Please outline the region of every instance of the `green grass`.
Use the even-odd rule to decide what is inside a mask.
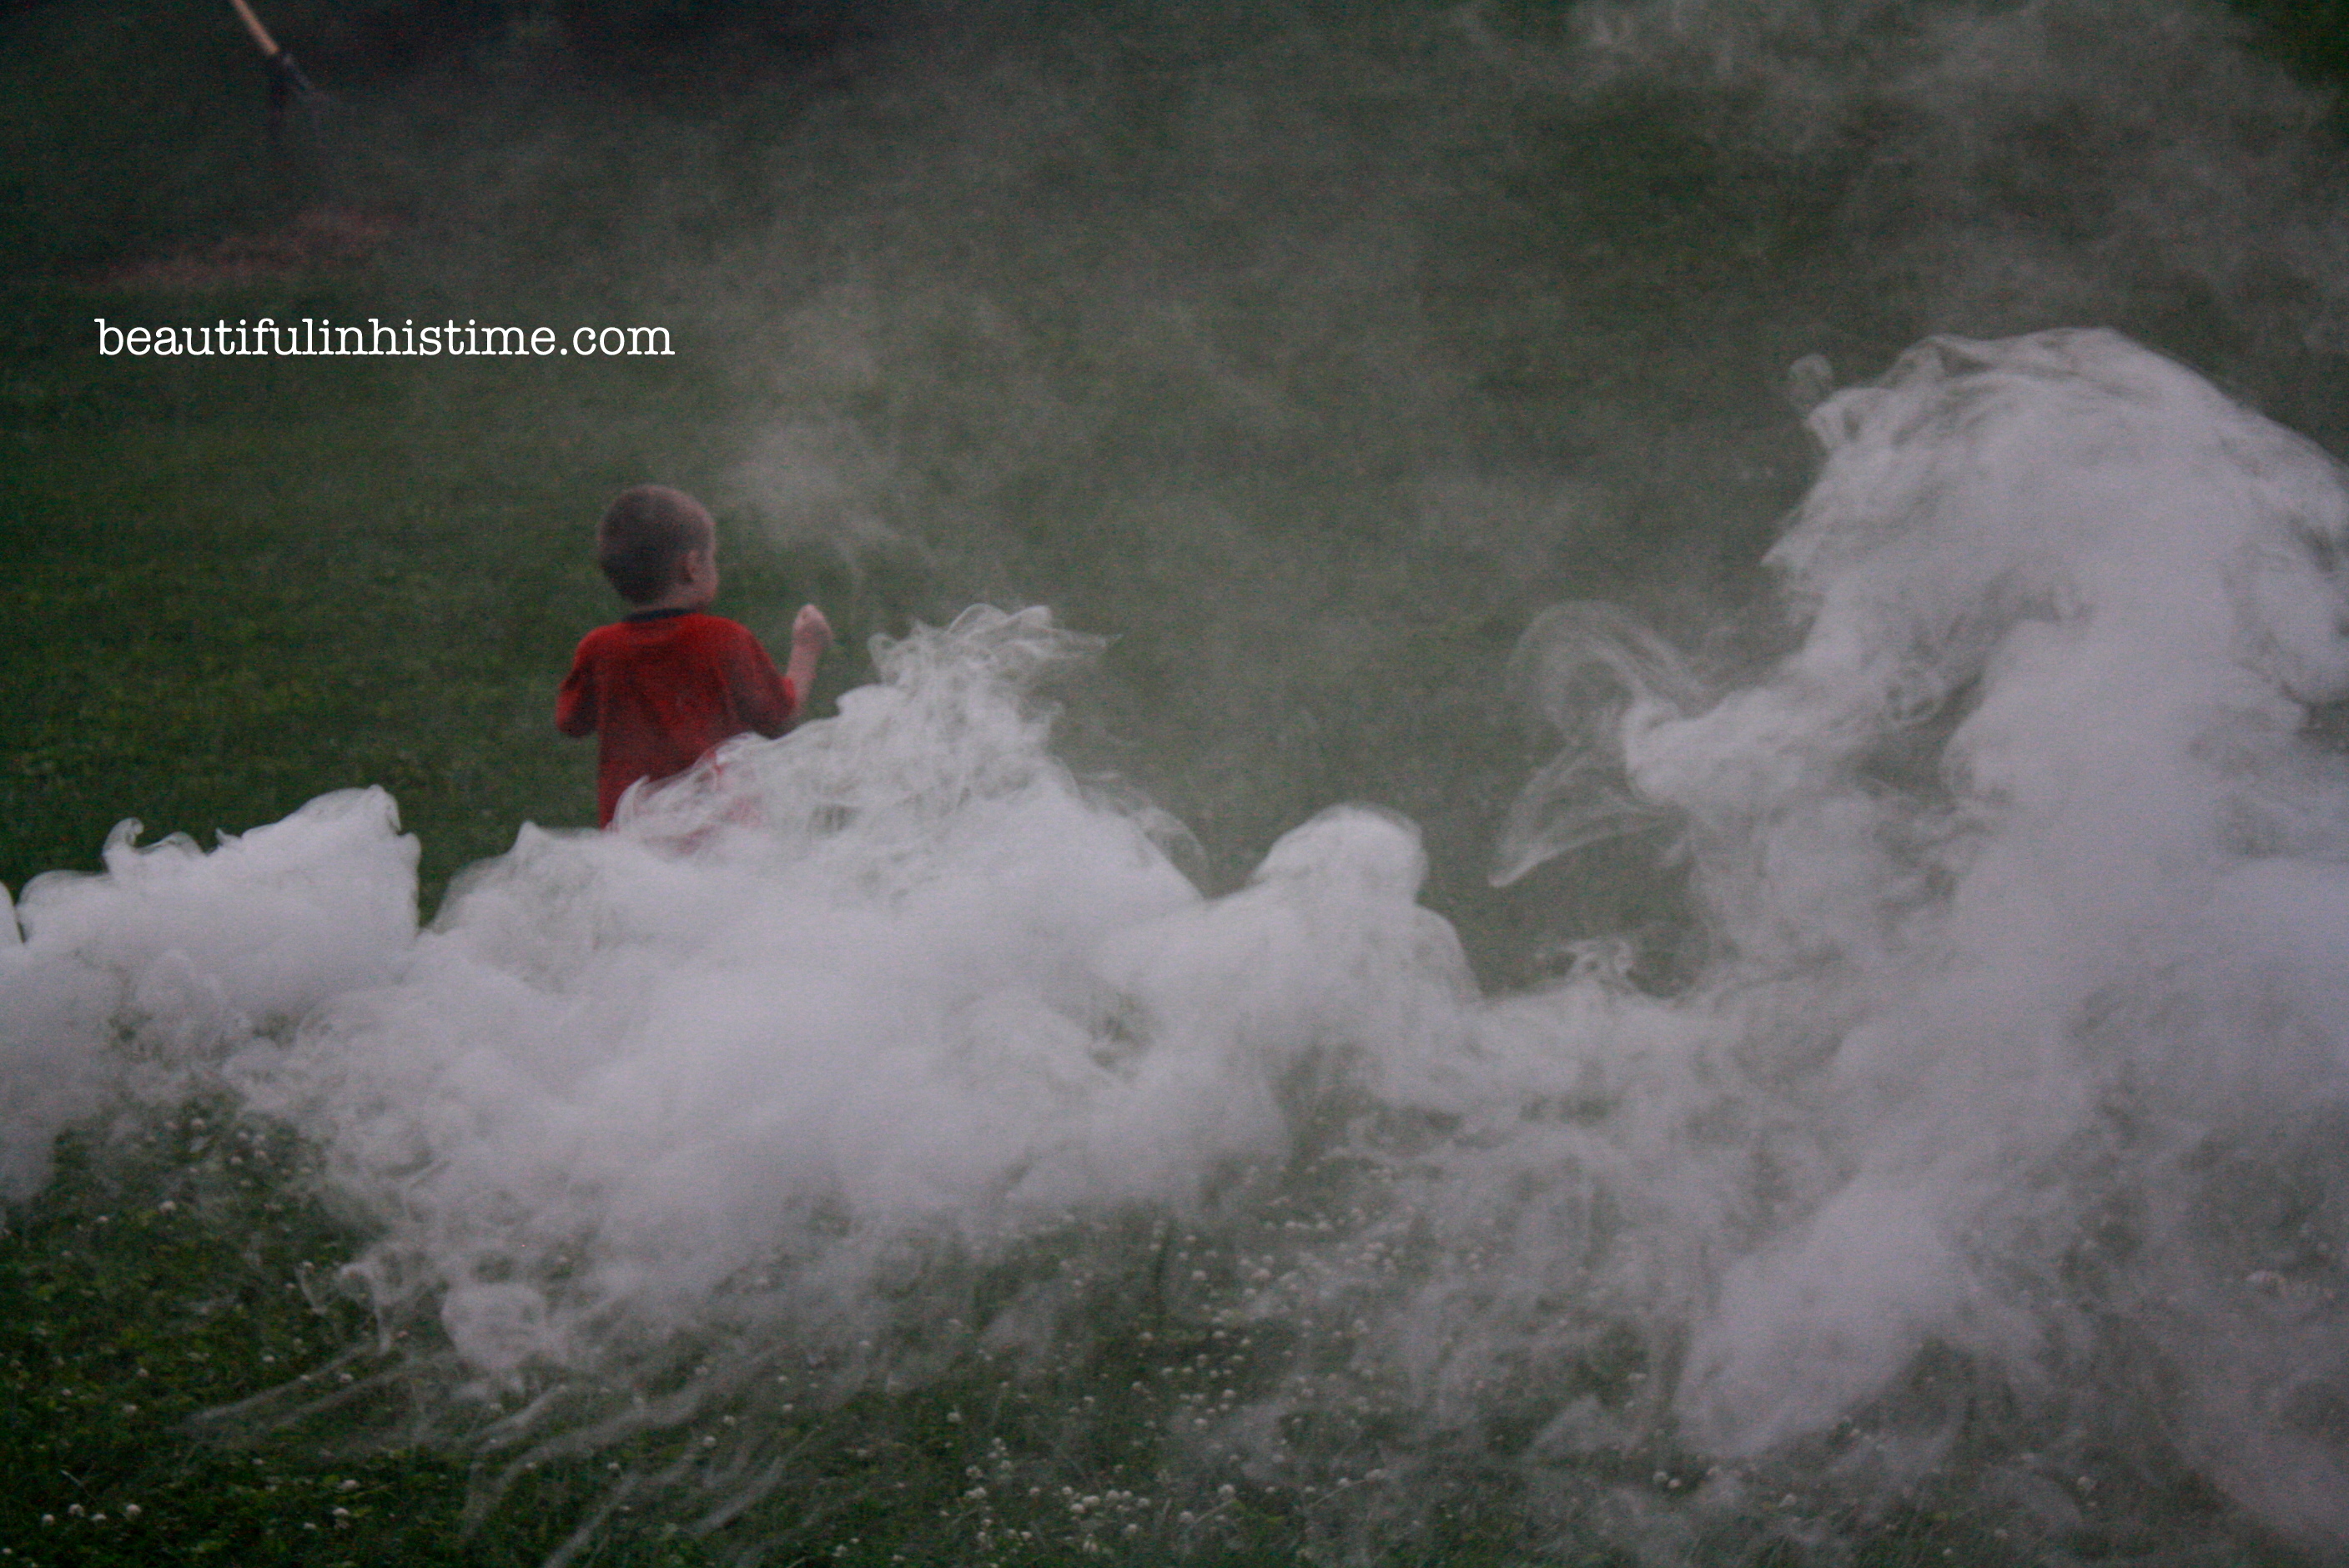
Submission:
[[[1374,1546],[1378,1482],[1352,1475],[1276,1489],[1186,1454],[1168,1433],[1222,1385],[1260,1390],[1280,1357],[1235,1344],[1214,1314],[1174,1315],[1143,1343],[1133,1302],[1112,1299],[1062,1367],[1024,1371],[974,1356],[914,1393],[865,1393],[788,1422],[770,1401],[705,1405],[690,1419],[517,1470],[447,1398],[447,1377],[378,1332],[333,1277],[364,1239],[336,1222],[301,1148],[222,1102],[70,1133],[56,1180],[0,1241],[0,1563],[530,1564],[548,1561],[599,1518],[577,1562],[684,1567],[719,1563],[1267,1564],[1341,1560]],[[184,313],[188,304],[48,289],[18,300],[31,346],[10,423],[5,536],[11,611],[0,627],[0,706],[10,715],[0,792],[6,878],[89,864],[117,816],[202,836],[265,823],[326,789],[386,783],[424,842],[427,884],[508,843],[516,824],[589,821],[590,759],[553,735],[547,710],[574,636],[611,610],[585,555],[585,521],[616,486],[647,471],[695,484],[706,394],[685,372],[621,366],[608,381],[544,379],[535,367],[205,366],[201,375],[92,361],[78,325],[90,314]],[[1609,1568],[1633,1560],[1595,1526],[1583,1547],[1537,1551],[1506,1460],[1466,1451],[1447,1501],[1403,1514],[1375,1560],[1402,1568]],[[830,561],[767,548],[743,530],[730,558],[728,600],[778,618],[802,594],[843,606],[844,642],[889,624],[916,593],[849,583]],[[1876,1516],[1830,1512],[1822,1522],[1870,1566],[2023,1561],[1954,1494]],[[722,1464],[781,1463],[777,1490],[740,1516],[714,1520],[702,1496],[705,1437]],[[1587,1484],[1647,1490],[1668,1511],[1699,1465],[1668,1450],[1594,1460]],[[1336,1455],[1376,1449],[1386,1416],[1319,1413],[1291,1435]],[[207,314],[348,309],[345,295],[277,291],[205,300]],[[1011,1266],[1032,1279],[1084,1264],[1083,1238],[1057,1238]],[[604,1512],[616,1478],[643,1478],[641,1500]],[[859,675],[853,656],[833,662],[820,700]],[[1526,1437],[1499,1424],[1487,1437],[1501,1455]]]
[[[466,1444],[400,1330],[379,1331],[334,1276],[361,1240],[322,1208],[302,1146],[216,1099],[162,1113],[132,1113],[64,1140],[56,1181],[0,1245],[0,1559],[12,1564],[119,1563],[526,1565],[550,1560],[595,1521],[592,1548],[567,1560],[683,1568],[730,1562],[1053,1564],[1185,1563],[1217,1568],[1374,1559],[1402,1568],[1601,1568],[1634,1560],[1597,1532],[1583,1546],[1540,1550],[1526,1542],[1524,1484],[1471,1472],[1427,1513],[1397,1512],[1381,1551],[1356,1512],[1377,1518],[1387,1480],[1375,1469],[1277,1489],[1186,1458],[1169,1430],[1216,1407],[1219,1385],[1250,1389],[1289,1352],[1278,1324],[1226,1328],[1112,1277],[1067,1357],[1041,1366],[978,1356],[927,1387],[800,1409],[759,1390],[795,1358],[758,1346],[709,1346],[759,1364],[734,1398],[708,1401],[686,1424],[647,1427],[583,1452],[519,1460],[478,1439],[498,1411],[482,1410]],[[1874,1516],[1851,1511],[1826,1519],[1868,1568],[2027,1561],[1953,1488]],[[1702,1460],[1665,1451],[1594,1459],[1582,1485],[1644,1490],[1669,1511],[1705,1473]],[[1109,1248],[1147,1242],[1146,1228],[1050,1241],[1011,1268],[1081,1274]],[[709,1510],[710,1486],[740,1474],[745,1456],[779,1466],[782,1484],[749,1511]],[[1401,1412],[1351,1416],[1333,1408],[1317,1416],[1333,1449],[1359,1449]],[[1795,1561],[1750,1543],[1723,1560]],[[1200,1237],[1184,1261],[1229,1267]],[[625,1475],[633,1501],[609,1507]]]
[[[543,363],[476,369],[445,363],[403,376],[365,362],[101,361],[88,318],[181,320],[337,312],[336,294],[256,291],[164,300],[50,289],[7,298],[23,346],[0,438],[0,554],[9,562],[8,614],[0,629],[0,709],[10,716],[0,763],[0,881],[16,887],[44,869],[90,868],[108,830],[123,816],[202,840],[271,821],[326,789],[381,783],[423,841],[427,899],[456,867],[506,848],[517,824],[592,825],[592,747],[554,734],[551,700],[577,636],[620,608],[593,568],[587,539],[607,496],[650,473],[695,484],[691,433],[635,427],[617,443],[580,438],[599,399],[695,411],[689,371],[619,368],[555,377]],[[835,562],[766,550],[748,530],[730,538],[725,603],[780,646],[795,593],[842,606],[843,649],[818,686],[819,705],[855,676],[862,627]]]
[[[541,99],[499,40],[507,6],[471,6],[474,73],[419,88],[346,41],[350,76],[322,151],[260,143],[258,77],[225,7],[207,0],[90,1],[0,15],[0,142],[26,150],[0,177],[0,882],[88,869],[118,819],[203,840],[273,821],[324,790],[383,784],[422,843],[425,910],[458,867],[506,849],[519,825],[592,821],[592,748],[552,732],[552,695],[577,636],[616,609],[588,559],[589,523],[616,489],[650,478],[705,490],[739,460],[743,410],[793,409],[720,335],[725,322],[794,305],[800,281],[740,280],[745,301],[677,298],[636,244],[709,268],[779,214],[757,157],[701,167],[719,196],[662,195],[648,240],[605,186],[654,188],[682,119],[747,145],[798,100],[720,112],[705,94],[591,131],[620,89],[597,82],[565,127],[588,151],[532,164],[500,212],[486,181],[535,150]],[[1125,689],[1077,714],[1077,748],[1162,766],[1161,798],[1202,833],[1226,880],[1301,813],[1341,797],[1389,799],[1428,823],[1442,878],[1470,885],[1515,774],[1491,764],[1487,688],[1531,607],[1640,583],[1693,618],[1718,606],[1684,584],[1742,580],[1803,471],[1800,433],[1751,389],[1822,342],[1858,375],[1908,340],[1901,302],[1845,302],[1826,234],[1837,193],[1740,185],[1669,102],[1631,101],[1585,124],[1529,115],[1522,139],[1462,160],[1463,188],[1501,191],[1493,234],[1425,262],[1413,301],[1477,380],[1486,428],[1430,435],[1432,471],[1499,451],[1530,466],[1563,449],[1609,504],[1485,599],[1444,600],[1428,583],[1495,575],[1461,545],[1409,537],[1406,472],[1314,487],[1387,434],[1342,343],[1294,374],[1296,434],[1232,473],[1194,385],[1118,382],[1115,335],[1054,337],[1048,297],[1023,338],[968,332],[970,384],[856,393],[937,471],[901,477],[909,532],[967,544],[998,506],[1024,530],[944,563],[958,593],[1054,590],[1081,629],[1116,631]],[[337,1220],[302,1147],[214,1099],[74,1129],[52,1184],[0,1232],[0,1563],[528,1564],[557,1553],[622,1475],[663,1481],[605,1517],[579,1563],[688,1565],[734,1562],[764,1542],[767,1562],[1284,1564],[1359,1550],[1392,1565],[1630,1564],[1597,1523],[1582,1546],[1536,1552],[1508,1460],[1540,1411],[1497,1418],[1437,1503],[1378,1539],[1376,1481],[1274,1489],[1186,1456],[1165,1433],[1224,1387],[1260,1388],[1292,1347],[1242,1344],[1216,1316],[1111,1292],[1062,1365],[1020,1370],[973,1355],[917,1392],[863,1395],[780,1420],[771,1397],[512,1471],[411,1340],[387,1344],[334,1275],[366,1239]],[[687,336],[675,361],[500,363],[101,359],[93,325],[388,312],[544,323],[659,321]],[[728,518],[726,609],[776,645],[802,598],[824,603],[841,634],[815,707],[864,676],[864,639],[955,608],[927,570],[778,546],[747,518]],[[129,294],[94,282],[108,264],[269,229],[322,198],[382,206],[409,226],[372,270],[196,294]],[[1870,1568],[2028,1560],[1953,1487],[1876,1515],[1822,1507],[1816,1523]],[[1105,478],[1076,442],[978,498],[953,488],[1024,429],[984,396],[995,376],[1034,375],[1134,464]],[[769,1500],[723,1523],[695,1506],[704,1437],[718,1455],[784,1463]],[[1693,1461],[1668,1449],[1592,1460],[1581,1480],[1675,1507]],[[1230,519],[1219,542],[1153,537],[1159,470]],[[1058,1237],[970,1286],[980,1296],[1084,1267],[1091,1239]],[[1379,1412],[1314,1414],[1296,1438],[1343,1455],[1387,1436]],[[1259,346],[1238,293],[1200,307],[1209,347]],[[1328,597],[1336,637],[1309,682],[1287,638]],[[1487,905],[1483,919],[1556,933],[1557,903]],[[1461,743],[1456,773],[1420,761],[1431,724]],[[2137,1549],[2119,1525],[2075,1542],[2085,1556]],[[1203,621],[1237,649],[1204,681]],[[1494,252],[1523,266],[1523,287],[1490,294]],[[1278,722],[1213,728],[1200,718],[1251,705]],[[1135,132],[1136,183],[1164,172]],[[289,5],[281,31],[329,13]]]

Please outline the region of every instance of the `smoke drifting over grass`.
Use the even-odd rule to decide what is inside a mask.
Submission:
[[[478,216],[512,199],[535,215],[401,263],[473,280],[567,256],[549,288],[656,303],[713,341],[704,463],[730,517],[849,562],[876,622],[987,597],[1054,611],[978,612],[887,642],[837,715],[639,799],[615,834],[524,832],[415,928],[412,852],[379,793],[336,796],[215,852],[116,846],[104,879],[36,882],[0,965],[0,1180],[37,1193],[57,1129],[103,1108],[222,1092],[305,1140],[323,1197],[369,1239],[342,1282],[378,1315],[360,1380],[308,1411],[488,1455],[483,1503],[538,1466],[611,1455],[563,1561],[640,1509],[797,1551],[843,1489],[894,1487],[873,1454],[916,1466],[921,1551],[1216,1549],[1633,1551],[1656,1560],[1830,1559],[1898,1509],[1955,1511],[1983,1551],[2227,1559],[2282,1539],[2322,1558],[2346,1547],[2348,775],[2328,736],[2348,691],[2343,475],[2324,452],[2116,331],[2120,325],[2337,440],[2342,229],[2315,99],[2240,51],[2219,12],[2072,3],[2020,8],[1581,6],[1555,22],[1493,5],[1229,21],[1023,6],[911,16],[823,92],[798,78],[694,123],[630,111],[471,150]],[[1800,355],[1872,366],[1929,332],[1881,380],[1839,391],[1815,360],[1795,380],[1807,438],[1773,387]],[[1546,763],[1507,732],[1503,674],[1523,699],[1565,742]],[[1064,739],[1058,756],[1042,684],[1091,663]],[[228,1423],[304,1418],[305,1385]]]
[[[1391,7],[1247,23],[1047,7],[986,7],[913,20],[870,49],[850,90],[814,96],[750,158],[645,192],[685,263],[638,254],[670,298],[708,315],[734,348],[730,504],[788,539],[928,586],[935,618],[975,599],[1052,603],[1069,624],[1112,633],[1110,727],[1130,745],[1107,756],[1202,832],[1218,882],[1229,886],[1278,832],[1331,799],[1362,793],[1405,809],[1432,834],[1440,905],[1477,929],[1480,968],[1522,923],[1458,876],[1483,855],[1500,801],[1472,774],[1512,749],[1489,676],[1507,639],[1547,603],[1601,598],[1629,604],[1715,663],[1770,646],[1752,564],[1805,481],[1808,456],[1770,385],[1807,353],[1868,372],[1920,336],[2108,325],[2181,356],[2327,440],[2349,430],[2337,399],[2344,192],[2316,96],[2240,47],[2241,26],[2220,9],[2076,4],[2028,7],[1582,6],[1552,19],[1496,6]],[[712,226],[711,191],[722,184],[772,218]],[[1592,927],[1657,915],[1619,907],[1578,913]]]
[[[1143,1443],[1156,1490],[1206,1510],[1223,1478],[1299,1497],[1367,1489],[1321,1526],[1363,1545],[1461,1496],[1512,1499],[1537,1545],[1685,1535],[1747,1553],[1951,1478],[2003,1529],[2056,1543],[2084,1514],[2047,1477],[2089,1477],[2106,1506],[2190,1528],[2164,1495],[2197,1473],[2266,1528],[2324,1552],[2343,1542],[2341,1140],[2349,1070],[2338,975],[2349,934],[2349,777],[2303,719],[2349,689],[2339,630],[2349,494],[2330,459],[2112,334],[1932,344],[1814,413],[1827,467],[1775,557],[1805,618],[1803,645],[1764,678],[1684,710],[1649,692],[1614,731],[1631,792],[1680,820],[1719,957],[1675,1000],[1642,995],[1604,967],[1519,995],[1480,996],[1450,926],[1416,905],[1425,860],[1409,824],[1357,807],[1332,810],[1283,838],[1240,892],[1202,899],[1136,820],[1075,787],[1019,693],[1071,645],[1041,614],[980,614],[899,645],[839,714],[781,741],[739,743],[688,782],[641,799],[613,834],[535,834],[475,873],[423,934],[382,927],[410,894],[410,856],[377,796],[334,800],[217,854],[119,851],[111,875],[29,889],[7,1026],[98,1082],[219,1080],[319,1147],[328,1190],[378,1238],[347,1274],[385,1325],[383,1384],[415,1383],[411,1434],[465,1435],[527,1462],[709,1432],[706,1452],[621,1471],[616,1500],[657,1480],[730,1518],[793,1482],[810,1408],[874,1440],[911,1441],[939,1399],[1034,1398],[1106,1449]],[[1216,1346],[1224,1388],[1170,1387],[1159,1341]],[[32,1171],[54,1115],[36,1105],[10,1127],[13,1168]],[[999,1466],[1022,1481],[1051,1466],[1007,1441]],[[343,889],[324,929],[304,889]]]
[[[1680,810],[1709,903],[1728,923],[1719,998],[1767,1026],[1740,1028],[1742,1059],[1814,1099],[1832,1194],[1724,1273],[1682,1367],[1679,1413],[1700,1442],[1748,1453],[1815,1433],[1895,1386],[1927,1344],[1998,1374],[2062,1430],[2097,1427],[2109,1416],[2075,1398],[2113,1347],[2097,1318],[2124,1293],[2138,1354],[2177,1361],[2181,1383],[2164,1406],[2187,1450],[2219,1465],[2238,1497],[2303,1539],[2338,1542],[2342,1455],[2321,1411],[2337,1396],[2338,1232],[2276,1187],[2337,1184],[2345,1053],[2333,981],[2308,958],[2349,938],[2337,847],[2349,813],[2342,758],[2307,734],[2309,709],[2349,695],[2340,552],[2349,518],[2339,467],[2319,450],[2230,406],[2197,378],[2107,334],[2058,333],[1990,346],[1946,339],[1913,351],[1882,386],[1838,394],[1812,416],[1828,464],[1774,557],[1808,622],[1804,645],[1765,681],[1690,712],[1636,681],[1612,739],[1640,802]],[[1892,1467],[1940,1463],[1961,1423],[1912,1389],[1920,1428],[1887,1440]],[[2284,1323],[2258,1293],[2283,1287],[2286,1257],[2307,1318]]]

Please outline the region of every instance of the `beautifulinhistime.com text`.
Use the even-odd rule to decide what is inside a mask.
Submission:
[[[333,323],[330,318],[310,317],[284,321],[264,317],[193,325],[120,326],[96,316],[98,352],[102,356],[520,356],[674,355],[667,327],[578,326],[564,336],[552,327],[484,325],[471,319],[419,325],[409,317],[394,325],[371,315],[364,325]]]

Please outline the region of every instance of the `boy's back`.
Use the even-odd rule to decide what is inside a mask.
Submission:
[[[702,612],[673,610],[642,613],[592,632],[582,641],[557,699],[556,727],[569,736],[601,735],[596,799],[599,823],[609,824],[620,796],[637,779],[660,779],[686,770],[712,748],[747,731],[769,737],[782,735],[795,716],[801,700],[751,633],[736,622]]]
[[[638,608],[622,621],[593,631],[581,643],[557,698],[556,725],[567,736],[599,735],[598,824],[609,826],[621,796],[638,780],[658,780],[686,771],[716,746],[744,732],[778,737],[795,720],[832,632],[819,609],[803,605],[793,624],[791,670],[781,674],[752,633],[734,621],[705,613],[719,586],[714,523],[692,497],[663,487],[640,486],[618,497],[598,527],[598,562],[616,591]]]

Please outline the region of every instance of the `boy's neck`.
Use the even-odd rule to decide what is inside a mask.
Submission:
[[[714,596],[698,583],[679,582],[660,596],[633,604],[629,614],[631,618],[659,614],[670,614],[707,610]]]

